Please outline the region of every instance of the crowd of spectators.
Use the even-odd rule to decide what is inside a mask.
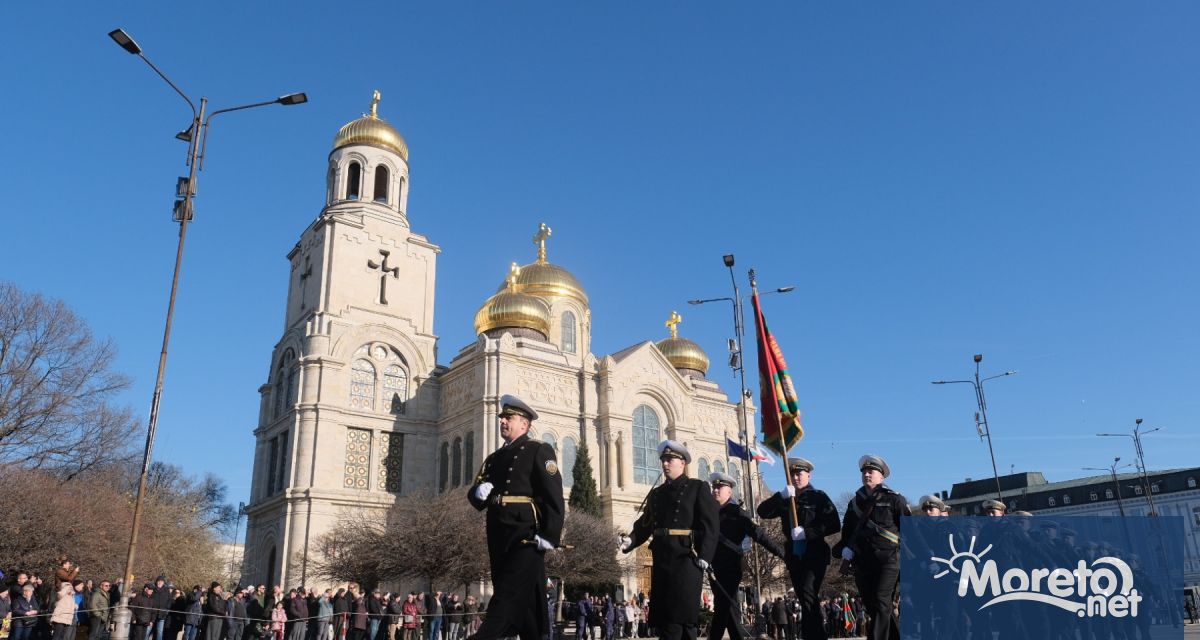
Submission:
[[[395,593],[361,589],[355,582],[335,590],[298,587],[285,591],[279,586],[246,586],[226,591],[218,581],[181,590],[163,575],[131,595],[129,605],[132,615],[129,640],[463,640],[478,628],[484,607],[474,596],[440,593]],[[121,585],[106,581],[78,580],[79,569],[64,558],[50,581],[24,569],[9,573],[0,592],[0,637],[9,640],[84,640],[108,640],[113,628],[113,611],[120,599]]]

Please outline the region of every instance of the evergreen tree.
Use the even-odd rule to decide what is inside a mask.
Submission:
[[[591,466],[586,440],[579,445],[576,459],[572,472],[573,485],[570,496],[569,503],[570,508],[590,515],[597,518],[602,518],[602,508]]]

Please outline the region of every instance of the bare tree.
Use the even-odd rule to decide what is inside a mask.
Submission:
[[[430,587],[437,584],[453,588],[486,579],[489,574],[484,517],[471,506],[466,497],[466,488],[435,495],[430,492],[415,493],[399,500],[390,515],[387,530],[387,544],[391,551],[383,567],[383,574],[389,578],[417,578]]]
[[[104,463],[126,459],[130,454],[130,436],[138,427],[130,410],[109,405],[116,394],[130,386],[127,377],[110,370],[116,352],[112,342],[95,340],[86,324],[64,302],[25,292],[10,283],[0,281],[0,464],[18,464],[29,469],[47,469],[68,480]]]
[[[602,584],[619,582],[624,571],[617,558],[618,531],[603,520],[580,510],[568,511],[565,521],[562,542],[570,548],[548,552],[546,556],[546,570],[548,575],[575,584]]]
[[[338,582],[358,582],[367,588],[372,588],[385,578],[382,568],[388,550],[384,547],[387,541],[385,524],[380,520],[372,518],[362,512],[357,512],[353,515],[346,515],[332,529],[316,538],[313,552],[309,561],[309,571],[315,576]]]

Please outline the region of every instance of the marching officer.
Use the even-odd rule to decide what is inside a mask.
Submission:
[[[658,452],[665,479],[663,484],[650,490],[643,513],[634,524],[630,535],[623,538],[623,553],[629,553],[652,537],[650,548],[653,558],[651,590],[652,603],[649,613],[649,626],[658,628],[660,640],[696,640],[701,598],[701,585],[703,573],[713,559],[718,538],[718,506],[706,482],[687,477],[686,470],[692,455],[682,444],[667,439],[659,445]]]
[[[783,552],[751,518],[733,498],[736,482],[730,475],[715,471],[709,478],[712,489],[712,494],[719,506],[718,519],[718,541],[712,565],[713,572],[714,615],[710,625],[709,640],[720,640],[727,629],[732,640],[739,640],[743,637],[733,608],[736,604],[728,598],[737,593],[743,574],[743,541],[749,536],[775,556],[783,558]]]
[[[785,547],[785,563],[801,608],[800,620],[803,640],[823,640],[827,637],[822,620],[819,601],[822,583],[830,562],[830,549],[824,538],[839,530],[837,510],[828,495],[810,484],[814,464],[803,458],[796,457],[787,459],[791,484],[761,503],[757,509],[758,516],[765,519],[779,518],[785,538],[790,541]]]
[[[523,640],[540,640],[547,631],[547,617],[544,613],[544,590],[546,582],[543,553],[559,545],[564,516],[562,481],[553,448],[548,444],[530,438],[527,433],[538,414],[524,402],[512,395],[503,395],[500,401],[499,423],[504,445],[488,456],[468,493],[468,501],[478,510],[486,510],[486,526],[488,550],[494,594],[488,605],[486,619],[470,640],[490,640],[517,635]]]
[[[896,594],[900,565],[900,516],[911,516],[907,499],[882,483],[890,474],[890,468],[880,456],[864,455],[859,460],[862,484],[848,505],[842,524],[841,539],[833,550],[846,564],[853,563],[852,568],[863,602],[871,621],[869,637],[873,640],[899,639],[899,628],[893,612],[893,600]]]

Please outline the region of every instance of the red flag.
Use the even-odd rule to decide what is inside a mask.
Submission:
[[[780,347],[769,330],[762,312],[756,289],[751,297],[755,314],[760,380],[761,423],[764,445],[786,458],[787,451],[805,435],[800,420],[797,394]]]

